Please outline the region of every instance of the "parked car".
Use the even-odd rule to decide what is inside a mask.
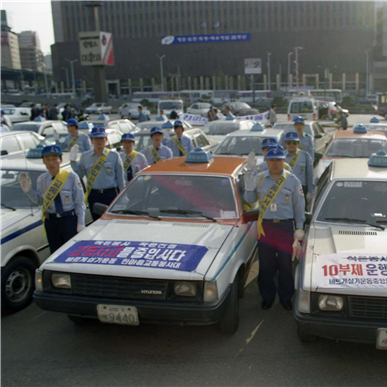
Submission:
[[[23,107],[32,108],[35,103],[36,107],[36,108],[40,109],[41,108],[41,104],[40,103],[30,102],[24,102],[18,107]]]
[[[29,121],[30,119],[31,113],[31,109],[29,108],[4,108],[1,110],[3,110],[10,120],[13,125],[13,123]]]
[[[112,112],[112,106],[108,106],[107,103],[93,103],[92,105],[85,109],[85,112],[88,114],[111,114]]]
[[[248,131],[252,128],[255,122],[251,120],[236,119],[234,120],[220,120],[209,122],[202,127],[203,132],[207,135],[214,140],[219,142],[223,140],[225,135],[239,130]]]
[[[27,153],[30,148],[35,148],[44,138],[44,137],[34,132],[13,131],[9,131],[0,133],[0,139],[1,159],[3,159],[7,156],[19,154]]]
[[[151,114],[149,110],[145,107],[138,103],[125,103],[118,108],[118,113],[121,118],[127,117],[129,120],[134,119],[138,119],[139,115],[138,107],[140,106],[142,107],[142,111],[146,116],[150,117]]]
[[[244,102],[227,102],[223,104],[221,108],[221,112],[222,114],[226,114],[225,108],[226,110],[227,106],[235,116],[246,116],[259,114],[259,110],[251,107],[251,106]]]
[[[211,104],[207,103],[204,103],[198,102],[191,105],[191,106],[187,108],[187,113],[196,115],[200,115],[207,118],[208,112],[210,110]]]
[[[306,120],[316,120],[318,115],[318,110],[316,105],[316,101],[313,98],[301,96],[303,97],[296,97],[291,99],[288,106],[288,113],[287,111],[288,120],[293,120],[296,116],[300,116]]]
[[[158,105],[157,114],[160,115],[160,110],[163,110],[165,115],[169,118],[169,116],[172,110],[176,111],[177,114],[182,113],[184,113],[184,105],[183,100],[178,99],[180,100],[159,100]],[[177,106],[174,109],[173,106]]]
[[[14,131],[32,131],[39,134],[43,136],[52,135],[55,131],[59,133],[63,132],[67,132],[67,128],[64,121],[54,120],[46,120],[44,121],[31,121],[19,123],[12,125],[11,130]]]

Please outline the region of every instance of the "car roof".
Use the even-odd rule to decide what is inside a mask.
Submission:
[[[232,157],[214,156],[213,160],[209,163],[185,163],[185,157],[180,157],[168,159],[162,162],[154,164],[139,173],[142,174],[155,174],[159,173],[163,174],[168,173],[195,174],[206,175],[204,174],[214,175],[212,174],[221,175],[233,176],[238,169],[246,162],[246,158],[238,157]]]
[[[59,122],[64,124],[67,122],[60,120],[46,120],[44,121],[28,121],[15,123],[14,125],[19,125],[19,124],[23,125],[30,124],[42,124],[53,123],[57,123]]]
[[[282,131],[277,129],[266,129],[262,131],[241,130],[240,130],[227,134],[227,137],[241,137],[239,136],[247,137],[245,136],[254,137],[266,137],[264,138],[271,137],[279,137],[282,133]]]
[[[369,159],[362,158],[360,159],[354,159],[339,159],[333,160],[331,176],[332,180],[341,179],[351,179],[374,180],[387,180],[387,167],[373,167],[368,165]]]
[[[4,137],[18,135],[24,135],[34,133],[32,134],[37,134],[36,132],[30,131],[10,131],[8,132],[0,132],[0,137]]]
[[[354,133],[353,130],[339,130],[334,134],[333,139],[340,138],[363,138],[368,139],[366,138],[373,139],[386,139],[386,135],[380,132],[374,131],[369,131],[366,133]]]
[[[42,158],[26,158],[26,154],[18,154],[16,155],[12,155],[6,158],[1,160],[2,167],[0,168],[3,170],[9,169],[18,170],[45,171],[47,170],[44,164]],[[62,159],[61,168],[62,168],[70,163],[69,154],[62,154]]]

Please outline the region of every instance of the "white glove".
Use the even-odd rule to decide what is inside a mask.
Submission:
[[[75,144],[71,149],[69,155],[70,161],[76,161],[77,159],[78,154],[79,150],[79,145]]]
[[[248,156],[247,163],[247,169],[251,171],[252,170],[256,167],[256,162],[255,153],[252,151],[251,151]]]
[[[25,193],[29,192],[32,186],[31,180],[29,176],[25,173],[24,172],[19,174],[19,181],[22,189]]]
[[[293,250],[292,259],[293,262],[296,257],[299,261],[301,254],[301,249],[302,251],[301,245],[298,239],[295,239],[293,244],[292,246]]]
[[[307,193],[306,198],[308,205],[309,203],[312,199],[313,199],[314,195],[313,193]]]
[[[299,229],[295,230],[294,235],[294,239],[297,239],[298,241],[302,241],[304,237],[304,230],[297,230]]]
[[[254,173],[251,171],[246,171],[245,175],[244,176],[245,190],[248,191],[253,191],[256,189],[257,185],[257,184],[254,177]]]
[[[53,136],[56,141],[58,141],[60,137],[58,132],[56,131],[54,131]]]
[[[81,224],[78,224],[77,227],[77,233],[79,233],[85,229],[86,228],[85,225]]]

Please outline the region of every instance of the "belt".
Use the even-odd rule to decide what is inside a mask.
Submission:
[[[47,219],[52,219],[66,217],[70,216],[74,216],[75,215],[75,211],[73,210],[65,212],[61,213],[63,214],[55,213],[51,213],[45,212],[44,215],[46,218]]]
[[[263,221],[274,223],[278,223],[292,221],[295,219],[263,219]]]
[[[117,192],[117,187],[112,187],[114,188],[102,189],[92,189],[91,191],[98,193],[102,193],[101,194],[110,192],[114,191]]]

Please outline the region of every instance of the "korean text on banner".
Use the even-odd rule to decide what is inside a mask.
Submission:
[[[240,120],[252,120],[256,122],[261,122],[259,123],[266,124],[268,121],[268,112],[269,114],[268,110],[267,112],[261,114],[248,116],[239,116],[235,117],[235,119]]]
[[[183,113],[179,113],[179,119],[182,120],[183,120],[194,126],[203,126],[209,122],[208,118],[197,115]]]

